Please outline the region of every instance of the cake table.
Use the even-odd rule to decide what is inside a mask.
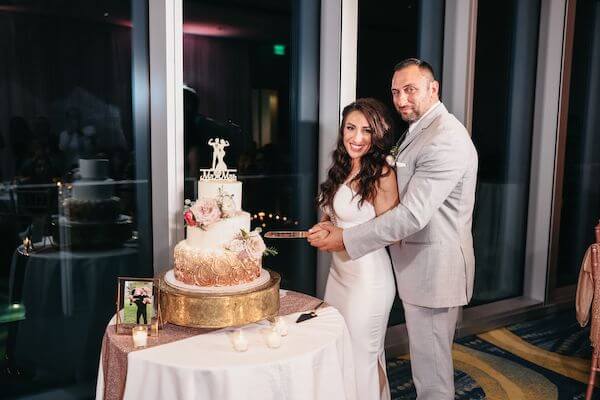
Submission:
[[[273,349],[266,347],[264,331],[269,328],[268,320],[247,325],[242,328],[249,343],[248,350],[244,352],[235,352],[231,343],[232,328],[213,330],[184,327],[166,324],[157,338],[150,336],[147,348],[133,351],[131,335],[117,335],[112,321],[107,328],[104,337],[97,384],[96,399],[149,399],[221,399],[308,400],[356,399],[353,358],[349,334],[341,314],[333,307],[322,307],[317,312],[318,316],[301,323],[294,323],[300,312],[312,309],[320,303],[320,299],[290,291],[280,291],[280,315],[284,316],[288,329],[288,335],[282,338],[281,348]]]

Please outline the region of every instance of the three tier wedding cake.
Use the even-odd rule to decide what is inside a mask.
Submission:
[[[262,268],[262,256],[272,250],[267,249],[258,230],[251,231],[251,214],[242,210],[242,183],[236,179],[236,170],[228,169],[224,161],[225,149],[230,144],[222,139],[210,139],[209,143],[213,148],[213,163],[211,169],[203,169],[198,184],[198,198],[194,203],[187,200],[184,209],[184,217],[186,225],[186,239],[176,245],[174,251],[174,269],[167,273],[165,280],[173,286],[198,291],[223,291],[227,292],[244,290],[259,286],[269,280],[269,273]]]

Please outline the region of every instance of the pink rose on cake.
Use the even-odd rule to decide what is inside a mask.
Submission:
[[[196,225],[196,221],[193,214],[190,210],[184,212],[184,219],[186,223],[187,226],[194,226]]]
[[[259,260],[267,249],[261,236],[256,230],[249,233],[243,230],[228,244],[226,248],[231,251],[237,253],[238,258],[243,260],[248,259]]]
[[[258,232],[254,231],[249,234],[248,238],[245,242],[246,245],[245,248],[246,257],[254,259],[260,259],[266,249],[266,246],[262,238]]]
[[[218,204],[216,200],[207,198],[201,198],[192,205],[190,209],[193,214],[195,220],[197,225],[204,226],[209,225],[221,219],[222,214]]]

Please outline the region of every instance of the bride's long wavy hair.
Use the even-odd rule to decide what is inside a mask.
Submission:
[[[362,113],[372,130],[370,148],[361,158],[359,173],[350,180],[349,185],[357,181],[357,188],[355,196],[359,196],[359,206],[363,206],[364,200],[373,201],[377,191],[377,182],[381,176],[387,176],[390,172],[389,168],[385,168],[386,164],[386,157],[393,146],[394,134],[393,121],[386,106],[375,98],[360,98],[344,108],[342,115],[343,119],[339,131],[337,145],[332,154],[332,164],[328,171],[327,180],[321,184],[318,199],[318,205],[327,212],[331,213],[333,209],[333,200],[339,186],[348,179],[352,168],[351,159],[344,145],[344,128],[347,117],[352,111],[358,111]]]

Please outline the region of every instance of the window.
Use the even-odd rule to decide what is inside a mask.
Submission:
[[[316,221],[315,197],[317,162],[317,115],[318,61],[319,2],[266,0],[257,2],[186,0],[184,6],[183,48],[184,66],[185,197],[191,200],[197,199],[197,183],[200,169],[210,168],[212,164],[212,149],[207,142],[212,138],[222,138],[229,142],[224,160],[228,167],[236,169],[238,178],[243,184],[242,208],[252,214],[252,228],[261,227],[263,231],[282,229],[286,230],[309,229]],[[266,257],[263,265],[282,274],[282,287],[314,294],[316,265],[315,252],[304,240],[269,240],[266,245],[277,248],[279,255]]]
[[[388,106],[396,122],[396,138],[408,127],[394,110],[390,89],[394,66],[404,59],[411,57],[422,58],[432,65],[438,81],[442,83],[443,32],[445,1],[426,1],[416,0],[371,2],[359,0],[358,30],[357,98],[373,96]],[[390,325],[395,325],[403,322],[402,308],[397,298],[394,304],[390,318]]]
[[[107,1],[93,5],[76,1],[29,1],[20,5],[0,7],[0,53],[4,56],[0,68],[0,176],[0,333],[1,371],[10,371],[8,382],[3,380],[3,396],[26,397],[55,390],[79,393],[86,398],[94,395],[101,342],[105,326],[114,313],[118,276],[152,276],[149,180],[148,118],[147,99],[148,88],[147,33],[147,7],[143,2]],[[136,76],[132,72],[132,65],[136,65]]]
[[[557,287],[575,284],[579,273],[580,264],[586,249],[594,240],[593,229],[600,217],[600,144],[599,127],[600,129],[598,86],[600,75],[600,2],[587,0],[579,0],[576,4],[575,29],[569,95],[568,115],[560,221]]]
[[[501,4],[490,2],[478,2],[472,137],[479,154],[479,169],[473,227],[476,267],[474,294],[471,305],[481,304],[521,295],[523,288],[531,150],[531,146],[540,7],[540,1],[510,1]]]

